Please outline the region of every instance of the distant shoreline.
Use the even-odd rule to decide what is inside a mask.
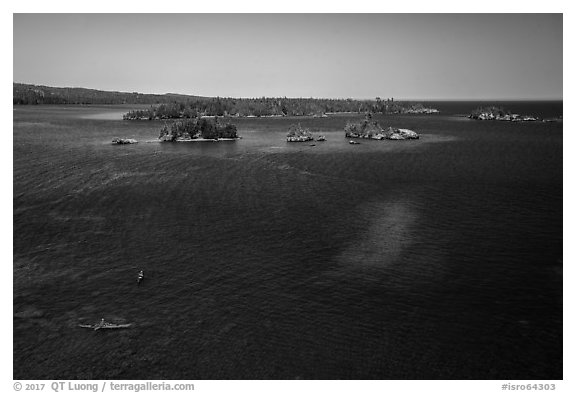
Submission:
[[[159,141],[162,142],[210,142],[231,141],[235,141],[242,138],[238,137],[240,138],[226,138],[210,139],[204,138],[184,139],[177,139],[173,141]]]
[[[457,118],[468,117],[471,111],[480,106],[497,105],[507,106],[512,113],[529,113],[544,120],[560,118],[563,114],[562,100],[526,100],[505,102],[497,101],[465,101],[461,100],[447,101],[436,101],[430,105],[438,108],[442,113],[431,115],[425,114],[421,115],[413,114],[384,114],[375,113],[374,116],[383,116],[413,118],[424,117],[432,119],[442,116],[449,116]],[[150,107],[146,104],[99,104],[54,104],[32,105],[12,105],[15,112],[34,111],[49,107],[64,110],[78,110],[79,117],[91,120],[122,120],[121,111],[126,112],[137,109],[145,109]],[[290,116],[260,117],[263,121],[285,121],[289,119],[303,119],[303,121],[321,121],[322,117],[310,115]],[[331,112],[325,118],[333,118],[356,117],[365,114],[356,112]],[[237,119],[242,122],[253,120],[258,121],[258,117],[251,118],[242,116],[234,117],[222,117],[233,121]],[[94,108],[101,108],[101,113],[93,113]],[[111,112],[109,116],[103,112]],[[170,118],[169,123],[174,120]],[[149,123],[153,125],[158,123]]]

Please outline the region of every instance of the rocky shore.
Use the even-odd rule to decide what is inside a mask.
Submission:
[[[501,115],[495,115],[491,113],[482,113],[478,115],[469,115],[469,118],[477,120],[485,120],[508,121],[517,122],[524,121],[537,121],[538,118],[528,115],[510,114],[499,116]]]
[[[199,138],[191,138],[185,137],[173,139],[169,138],[164,138],[159,140],[162,142],[216,142],[231,141],[235,141],[239,139],[241,139],[241,137],[231,138],[216,138],[210,139],[198,137]]]
[[[437,114],[441,112],[437,109],[433,108],[410,108],[405,110],[401,113],[408,114]]]

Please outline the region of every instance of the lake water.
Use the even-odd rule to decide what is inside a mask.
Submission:
[[[361,145],[349,145],[342,130],[347,121],[362,117],[339,115],[326,118],[234,119],[243,138],[236,142],[172,144],[155,142],[162,122],[115,120],[130,107],[78,106],[14,106],[14,379],[562,379],[562,123],[481,122],[453,116],[476,108],[476,103],[439,103],[442,114],[430,116],[374,116],[381,124],[416,130],[422,138],[414,141],[360,141]],[[288,125],[297,122],[327,136],[327,142],[285,143]],[[513,103],[520,113],[553,116],[562,115],[562,102]],[[102,319],[133,324],[130,329],[94,331],[77,327],[78,323],[94,323]],[[112,146],[112,137],[137,138],[137,145]],[[145,280],[137,286],[137,271],[144,270]]]

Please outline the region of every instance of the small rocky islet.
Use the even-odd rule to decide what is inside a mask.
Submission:
[[[304,128],[299,124],[292,124],[289,128],[286,138],[287,142],[306,142],[315,140],[321,142],[326,141],[326,137],[324,135],[320,135],[315,138],[308,128]]]
[[[486,107],[480,107],[471,112],[468,116],[470,119],[479,120],[489,120],[504,121],[519,122],[536,121],[540,120],[539,118],[531,115],[523,115],[512,113],[508,110],[501,107],[493,106]]]
[[[112,144],[116,145],[133,144],[138,143],[138,141],[134,139],[126,138],[120,138],[116,137],[112,139]]]
[[[345,138],[358,138],[380,140],[401,140],[420,139],[419,134],[412,130],[402,128],[390,127],[384,128],[376,121],[372,120],[371,114],[367,114],[364,120],[357,122],[348,122],[344,128]],[[289,128],[286,138],[287,142],[297,142],[322,141],[326,140],[325,136],[321,135],[316,138],[308,128],[304,128],[299,124],[292,124]],[[359,143],[350,143],[354,145]]]

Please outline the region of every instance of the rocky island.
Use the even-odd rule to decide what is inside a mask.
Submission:
[[[364,120],[359,123],[347,123],[345,127],[345,137],[352,138],[360,138],[381,140],[385,139],[392,140],[396,140],[419,139],[419,135],[415,132],[411,130],[391,127],[384,129],[377,121],[373,121],[369,113]]]
[[[308,128],[304,128],[299,124],[292,124],[289,128],[286,138],[287,142],[305,142],[314,140],[313,135]]]
[[[526,121],[535,121],[539,120],[535,116],[514,114],[507,110],[505,110],[501,107],[492,106],[488,107],[480,107],[474,110],[468,117],[475,120],[486,120],[509,121],[515,122]]]
[[[116,137],[112,139],[112,144],[118,145],[127,144],[134,144],[139,142],[135,139],[121,138]]]
[[[237,133],[237,127],[231,123],[221,124],[216,116],[214,119],[200,118],[185,119],[180,121],[176,121],[169,125],[165,124],[160,131],[159,139],[164,142],[222,141],[233,141],[240,138]]]

